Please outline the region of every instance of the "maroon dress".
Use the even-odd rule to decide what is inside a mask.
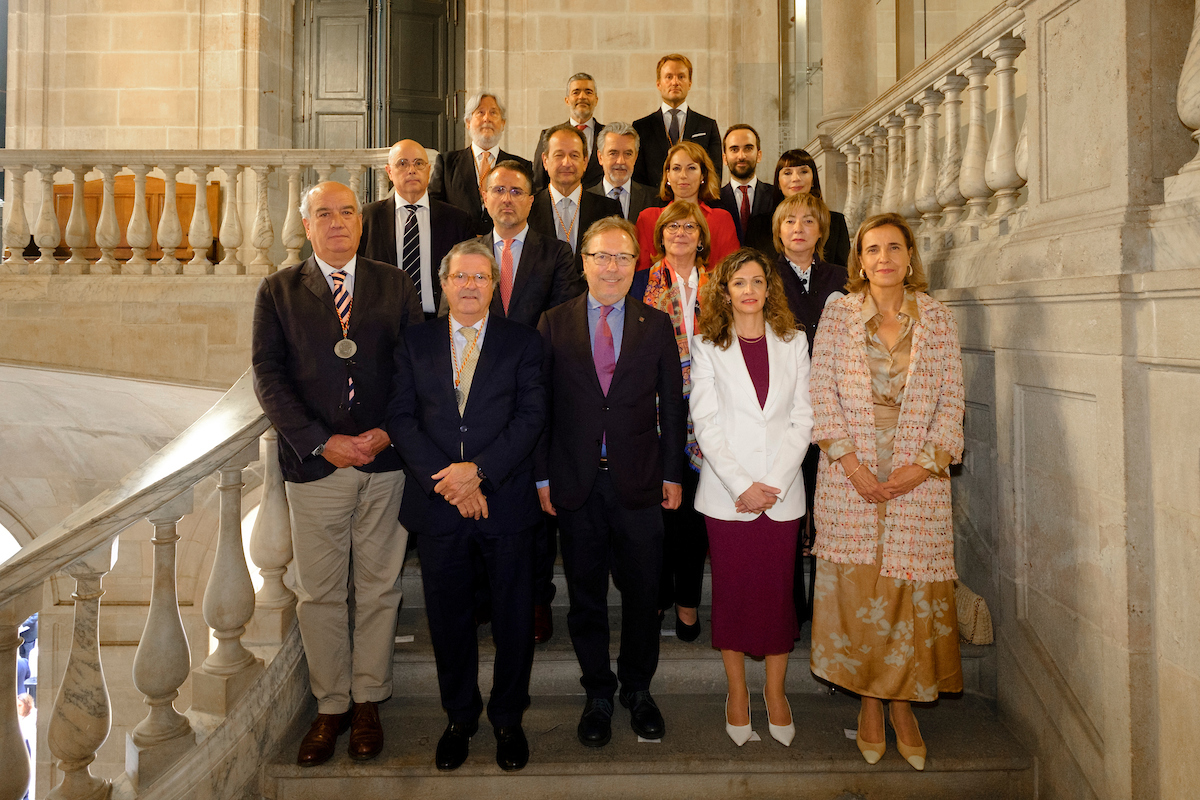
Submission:
[[[764,513],[750,522],[721,520],[704,517],[709,538],[712,576],[712,641],[715,648],[742,652],[755,656],[773,655],[791,652],[799,632],[793,597],[794,562],[800,520],[774,521]],[[766,336],[754,341],[738,340],[761,407],[765,404],[769,385],[769,369]]]

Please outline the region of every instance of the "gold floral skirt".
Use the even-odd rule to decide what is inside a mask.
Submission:
[[[940,692],[962,692],[962,676],[953,581],[912,581],[880,575],[886,503],[878,504],[879,545],[874,565],[840,564],[817,558],[812,629],[811,669],[815,675],[855,693],[876,698],[928,702],[935,700]],[[876,405],[879,480],[884,481],[890,473],[898,409]]]

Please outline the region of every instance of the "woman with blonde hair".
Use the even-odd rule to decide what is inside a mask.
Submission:
[[[810,441],[813,416],[809,398],[809,358],[806,340],[796,328],[772,260],[745,247],[719,263],[703,292],[700,334],[694,341],[691,406],[697,441],[704,455],[695,506],[704,515],[710,544],[712,571],[712,642],[721,651],[727,679],[726,732],[739,747],[752,736],[749,692],[746,684],[745,654],[766,657],[765,701],[770,735],[787,747],[796,732],[784,689],[788,657],[799,631],[792,596],[793,567],[799,521],[805,510],[805,492],[799,469]]]
[[[949,465],[962,460],[964,400],[962,365],[954,315],[926,293],[927,283],[911,229],[899,214],[869,217],[860,227],[850,259],[848,293],[825,308],[814,344],[812,390],[816,419],[813,434],[821,449],[815,512],[817,565],[811,655],[812,673],[861,696],[856,743],[869,765],[878,762],[886,750],[883,701],[890,701],[889,716],[901,755],[917,770],[924,769],[926,749],[910,703],[935,701],[940,692],[960,692],[963,688],[953,584],[955,577]]]
[[[818,198],[823,197],[816,161],[807,151],[798,148],[786,151],[780,155],[775,169],[774,194],[777,204],[796,194],[810,194]],[[850,240],[845,216],[841,212],[830,211],[829,223],[826,227],[826,235],[823,255],[824,261],[845,267],[850,251]]]

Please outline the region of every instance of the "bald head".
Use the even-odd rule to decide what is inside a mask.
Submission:
[[[431,169],[425,149],[419,142],[406,139],[398,142],[391,147],[385,169],[398,196],[407,203],[415,203],[426,193],[431,173]]]

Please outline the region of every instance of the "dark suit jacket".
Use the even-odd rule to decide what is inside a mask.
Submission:
[[[636,223],[639,214],[646,208],[661,205],[660,201],[657,195],[657,190],[629,180],[624,187],[629,193],[629,214],[625,217],[628,221]],[[600,182],[590,187],[586,191],[601,197],[607,197],[604,192],[603,178]]]
[[[437,276],[441,260],[454,245],[474,236],[467,213],[447,203],[435,200],[430,197],[431,281],[435,309],[439,306],[442,290]],[[358,251],[359,255],[378,261],[398,266],[396,232],[396,194],[370,204],[363,208],[363,229]]]
[[[469,461],[482,468],[488,479],[481,485],[488,502],[489,517],[478,521],[480,529],[503,532],[522,530],[540,521],[541,513],[533,477],[533,454],[545,424],[546,400],[542,371],[542,341],[534,330],[493,315],[487,319],[483,342],[464,413],[460,417],[455,397],[448,319],[440,318],[410,329],[394,352],[395,374],[385,425],[403,460],[407,478],[399,520],[412,530],[453,528],[461,519],[458,511],[433,490],[436,482],[430,477],[454,462]]]
[[[492,228],[491,218],[481,200],[474,156],[471,146],[463,149],[439,154],[435,162],[429,186],[430,198],[451,204],[466,212],[469,216],[473,232],[478,235],[486,232]],[[523,163],[532,169],[530,162],[523,158],[500,150],[498,163],[505,160],[514,160]]]
[[[603,170],[597,159],[597,145],[599,138],[598,134],[604,127],[603,123],[595,120],[593,140],[589,157],[582,182],[585,187],[590,187],[603,179]],[[549,185],[549,178],[542,162],[542,157],[545,147],[545,138],[549,127],[540,133],[538,143],[533,160],[534,180],[534,191],[540,191]]]
[[[494,316],[506,318],[534,328],[543,312],[581,294],[586,288],[586,284],[575,266],[569,245],[553,237],[546,237],[529,228],[516,269],[516,274],[507,315],[505,314],[498,285],[494,291],[490,311]],[[480,237],[490,248],[493,243],[493,233]]]
[[[307,482],[329,476],[336,468],[323,457],[309,455],[333,434],[357,435],[375,427],[382,427],[393,375],[393,352],[404,328],[424,320],[409,274],[389,265],[359,257],[356,266],[349,336],[359,347],[348,363],[332,351],[342,332],[331,291],[314,258],[264,278],[256,296],[252,336],[252,359],[257,399],[286,446],[280,445],[279,458],[284,481]],[[402,464],[390,445],[369,464],[358,468],[366,473],[398,470]],[[348,377],[354,378],[355,396],[353,407],[346,403]]]
[[[621,208],[618,202],[602,195],[598,196],[585,190],[581,193],[580,204],[578,211],[578,242],[582,244],[583,236],[592,223],[607,216],[621,216]],[[549,189],[548,188],[536,193],[528,220],[529,228],[549,238],[557,238],[557,228],[555,214]],[[577,272],[582,275],[582,254],[577,252],[573,258]],[[571,222],[564,219],[565,224]]]
[[[844,267],[848,266],[848,259],[850,252],[850,238],[845,217],[841,212],[831,212],[830,233],[824,247],[823,259],[827,262]]]
[[[640,138],[640,152],[634,169],[633,180],[648,186],[658,186],[661,182],[663,166],[671,145],[669,141],[660,108],[656,108],[652,113],[634,122],[633,126]],[[722,140],[716,121],[689,108],[686,118],[681,140],[695,142],[705,149],[713,163],[719,181],[723,173]]]
[[[550,481],[551,502],[572,511],[586,502],[597,476],[602,436],[606,437],[610,473],[621,505],[631,509],[647,508],[662,502],[662,481],[681,482],[684,469],[684,446],[686,439],[686,408],[683,398],[678,349],[669,316],[630,296],[626,296],[622,345],[607,397],[601,391],[592,354],[585,294],[546,312],[538,325],[544,341],[544,372],[548,390],[549,420],[539,451],[535,478]]]
[[[803,327],[808,340],[809,352],[811,357],[816,332],[826,302],[831,292],[847,293],[845,286],[848,280],[848,274],[845,267],[819,260],[811,268],[809,292],[804,291],[802,282],[784,256],[780,255],[776,263],[783,284],[788,305],[799,325]]]
[[[774,186],[757,179],[750,211],[750,222],[752,227],[757,218],[765,217],[768,236],[770,235],[770,221],[776,206],[774,199]],[[749,227],[744,230],[742,226],[740,209],[741,191],[735,192],[732,182],[721,188],[720,204],[733,218],[739,241],[742,245],[752,246],[748,240]],[[770,254],[772,250],[765,251]]]

